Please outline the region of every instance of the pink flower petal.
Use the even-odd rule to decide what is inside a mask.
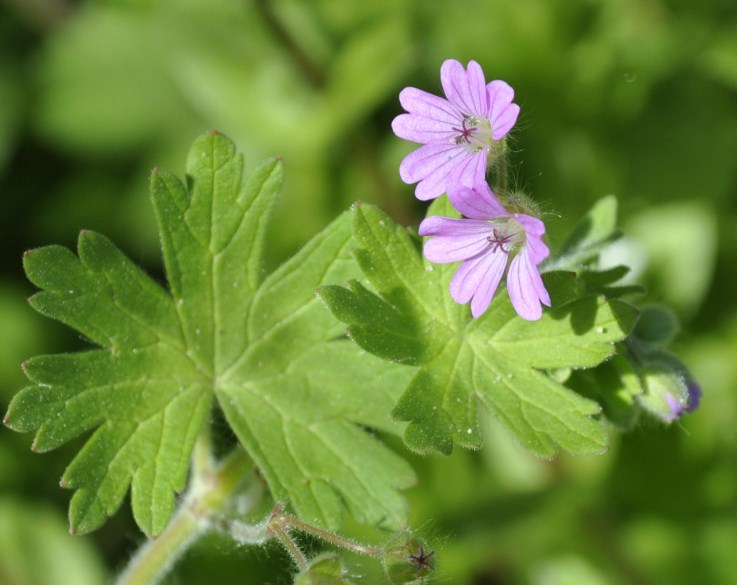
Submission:
[[[516,221],[523,226],[527,235],[532,236],[541,237],[545,232],[545,226],[541,219],[532,216],[520,213],[518,213],[513,215]]]
[[[460,109],[463,114],[487,117],[488,107],[488,102],[483,71],[478,63],[474,61],[469,62],[467,72],[463,67],[461,63],[456,60],[446,60],[441,67],[441,82],[446,96],[451,103]]]
[[[490,106],[488,119],[493,123],[500,114],[512,103],[514,96],[514,89],[507,83],[500,80],[494,80],[487,85],[486,88]]]
[[[529,258],[530,262],[536,266],[549,256],[549,249],[542,240],[545,230],[544,223],[539,219],[523,214],[514,214],[515,220],[523,226],[526,234],[525,252]]]
[[[408,113],[397,116],[392,123],[394,133],[401,138],[417,142],[424,143],[435,140],[451,141],[456,133],[453,128],[461,125],[463,116],[459,110],[445,99],[412,87],[401,90],[399,97],[402,105]]]
[[[526,250],[531,263],[536,266],[540,264],[543,260],[549,256],[549,249],[545,243],[541,239],[528,235],[526,244],[525,245]]]
[[[488,158],[488,147],[484,147],[481,151],[474,153],[470,153],[466,152],[466,156],[458,160],[458,164],[451,170],[446,178],[446,187],[445,192],[454,185],[470,187],[480,182],[483,182],[485,178]]]
[[[485,235],[473,234],[465,234],[467,235],[445,236],[440,236],[434,237],[425,242],[423,249],[424,256],[430,261],[436,263],[450,263],[465,260],[483,252],[490,246]]]
[[[422,201],[427,201],[435,198],[441,195],[445,192],[445,179],[444,175],[434,174],[436,175],[431,175],[417,184],[415,188],[415,197]]]
[[[456,134],[451,125],[441,121],[415,114],[399,114],[392,122],[392,129],[397,136],[404,139],[424,144],[433,141],[439,141],[452,144]]]
[[[482,305],[485,301],[487,308],[503,276],[507,258],[504,253],[487,253],[481,254],[462,263],[455,273],[450,284],[450,292],[452,299],[463,305],[473,298],[479,297],[475,304]],[[488,301],[485,300],[488,295]]]
[[[418,182],[415,193],[418,198],[424,200],[431,199],[444,193],[446,188],[446,177],[452,169],[458,162],[459,157],[464,157],[465,149],[454,144],[444,143],[429,143],[408,154],[399,165],[400,176],[404,182],[410,184]]]
[[[509,132],[516,122],[518,115],[520,111],[520,107],[516,104],[510,104],[496,119],[492,124],[492,136],[494,140],[501,140]]]
[[[409,113],[436,120],[451,125],[455,125],[462,120],[462,112],[447,100],[443,98],[413,87],[407,87],[400,92],[399,97],[400,103],[405,110]]]
[[[464,261],[456,270],[451,280],[450,287],[450,294],[454,301],[460,304],[464,304],[470,301],[477,289],[484,271],[477,269],[483,260],[484,256],[481,255]]]
[[[507,276],[507,287],[510,299],[515,310],[521,317],[527,320],[538,320],[542,315],[541,302],[550,307],[550,299],[536,266],[531,263],[524,247],[520,252],[511,262]]]
[[[473,234],[485,237],[490,233],[490,227],[488,221],[484,220],[472,220],[453,218],[448,218],[440,216],[427,216],[420,224],[418,231],[419,235],[424,236],[463,236]]]
[[[519,106],[512,103],[514,96],[514,90],[505,82],[500,80],[496,80],[489,83],[486,87],[490,106],[488,117],[492,126],[494,140],[501,140],[509,131],[515,123],[520,110]]]
[[[482,181],[476,183],[473,188],[455,186],[448,189],[448,196],[454,208],[466,217],[476,219],[492,219],[498,217],[508,217],[509,214],[498,201],[486,182]]]
[[[479,266],[478,270],[483,272],[477,288],[471,303],[471,313],[474,318],[480,317],[488,308],[494,296],[500,281],[504,274],[508,259],[508,256],[501,251],[485,254],[484,262]]]

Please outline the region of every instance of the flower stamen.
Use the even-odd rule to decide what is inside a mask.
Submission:
[[[425,569],[428,571],[434,571],[434,565],[433,560],[434,554],[434,550],[426,551],[424,547],[420,546],[418,554],[409,556],[409,560],[417,565],[417,569],[418,573]]]
[[[452,130],[459,133],[455,138],[455,143],[459,145],[464,142],[471,146],[471,138],[474,132],[478,130],[477,126],[467,127],[466,123],[469,118],[465,117],[462,121],[462,128],[452,127]]]
[[[513,234],[502,235],[497,228],[493,228],[492,235],[487,236],[487,240],[492,246],[491,252],[496,252],[499,250],[506,254],[509,254],[511,250],[505,248],[504,246],[510,244],[513,237]]]

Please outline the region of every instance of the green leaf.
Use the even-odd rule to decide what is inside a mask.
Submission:
[[[617,201],[615,197],[610,195],[599,200],[592,208],[574,227],[557,254],[544,263],[543,271],[566,270],[577,270],[592,260],[609,244],[621,237],[621,233],[617,228]]]
[[[589,269],[579,271],[584,286],[582,290],[591,293],[604,295],[608,298],[619,298],[630,295],[640,295],[644,293],[645,289],[642,285],[634,284],[615,284],[629,273],[629,269],[627,266],[619,265],[612,268],[597,271]]]
[[[348,284],[349,290],[339,286],[325,286],[320,289],[320,294],[330,305],[336,317],[345,322],[354,324],[349,329],[349,335],[360,345],[379,357],[397,362],[418,363],[424,353],[423,336],[416,330],[415,322],[396,308],[385,303],[356,280],[351,280]],[[361,319],[362,314],[366,314],[370,317],[363,323]]]
[[[344,215],[266,279],[256,295],[248,324],[251,345],[230,371],[225,373],[216,391],[222,408],[239,438],[262,469],[276,499],[289,499],[303,517],[334,527],[338,525],[344,504],[359,521],[396,526],[405,520],[404,502],[395,491],[411,485],[415,479],[407,464],[354,424],[360,423],[397,431],[388,424],[390,409],[408,378],[402,367],[389,368],[340,338],[341,329],[324,309],[313,291],[322,280],[344,281],[354,268],[349,261],[348,250],[351,245],[349,215]]]
[[[56,448],[80,434],[97,429],[63,475],[62,485],[77,490],[71,502],[70,519],[73,531],[85,533],[97,527],[118,508],[128,488],[132,484],[132,505],[137,522],[148,535],[161,532],[174,508],[175,494],[184,488],[190,452],[210,409],[211,397],[208,380],[188,356],[173,300],[154,282],[124,257],[106,238],[91,232],[82,232],[78,242],[79,259],[64,248],[52,246],[27,253],[23,261],[29,278],[43,290],[30,299],[34,308],[75,328],[106,349],[34,358],[23,364],[27,375],[34,384],[18,393],[11,403],[5,423],[19,431],[36,431],[34,450],[45,451]]]
[[[580,370],[573,372],[567,384],[570,387],[602,404],[604,414],[608,420],[624,430],[632,429],[639,417],[640,409],[637,399],[643,392],[640,378],[634,370],[630,361],[623,354],[619,354],[595,368],[586,370]]]
[[[84,433],[93,433],[65,472],[61,485],[75,489],[69,516],[73,532],[87,532],[100,526],[120,505],[130,486],[133,512],[138,524],[147,535],[159,534],[171,517],[177,493],[185,487],[191,451],[216,399],[240,441],[259,466],[275,498],[290,502],[298,514],[313,522],[335,528],[345,507],[359,520],[397,529],[406,521],[405,501],[398,491],[414,483],[413,470],[365,428],[397,433],[402,427],[390,421],[390,411],[412,373],[402,367],[383,363],[341,337],[342,330],[313,292],[321,282],[343,282],[358,275],[348,252],[351,243],[350,216],[340,216],[290,260],[267,277],[261,267],[265,228],[281,181],[281,165],[275,159],[260,165],[242,182],[243,161],[233,144],[221,134],[209,133],[196,140],[188,157],[186,185],[164,170],[153,171],[152,197],[159,225],[170,294],[135,266],[105,237],[88,231],[80,235],[77,256],[63,247],[51,246],[27,253],[24,262],[28,278],[41,289],[30,301],[39,312],[73,327],[100,347],[86,352],[35,357],[24,365],[32,385],[15,395],[4,422],[18,431],[35,431],[34,449],[51,450]]]
[[[525,446],[540,456],[550,456],[560,449],[575,453],[597,453],[607,448],[607,436],[597,417],[601,409],[597,403],[570,390],[547,374],[545,370],[593,367],[615,354],[614,343],[624,338],[637,320],[637,312],[624,302],[585,292],[586,285],[576,274],[555,272],[545,276],[554,306],[539,321],[529,322],[517,317],[507,296],[501,293],[481,319],[471,320],[467,307],[454,304],[447,289],[454,266],[437,267],[424,262],[416,240],[375,207],[364,205],[354,207],[353,232],[359,247],[353,252],[372,291],[354,282],[348,289],[331,286],[322,287],[319,292],[335,316],[348,324],[348,334],[363,348],[383,358],[407,364],[414,375],[393,412],[398,419],[409,422],[404,435],[406,443],[416,451],[450,453],[454,444],[476,449],[481,444],[476,411],[479,402],[488,408]],[[435,202],[429,213],[447,210],[447,203]]]

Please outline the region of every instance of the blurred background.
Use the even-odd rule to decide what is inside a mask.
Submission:
[[[281,202],[271,229],[268,262],[275,266],[356,199],[377,203],[403,224],[415,225],[424,209],[398,177],[397,164],[414,146],[392,136],[389,122],[401,111],[396,94],[407,84],[440,94],[439,68],[444,58],[479,61],[490,79],[501,78],[513,85],[522,113],[513,134],[511,162],[516,185],[537,200],[545,212],[553,250],[573,223],[602,195],[616,194],[627,239],[619,252],[630,256],[653,301],[674,307],[683,326],[675,347],[705,391],[700,409],[668,428],[652,423],[613,438],[610,453],[596,458],[533,459],[489,421],[486,447],[478,453],[456,452],[451,458],[410,458],[421,480],[409,493],[412,523],[435,539],[438,582],[465,585],[737,584],[737,151],[737,6],[733,0],[370,0],[0,0],[0,411],[25,381],[18,364],[34,354],[85,347],[82,340],[30,310],[24,299],[34,291],[21,272],[23,250],[56,242],[72,247],[82,227],[103,232],[152,274],[161,275],[158,239],[148,198],[149,169],[161,165],[181,175],[188,147],[198,134],[213,127],[230,136],[244,151],[248,167],[269,156],[283,156],[286,176]],[[69,495],[57,482],[80,443],[43,456],[29,452],[31,438],[0,427],[0,585],[102,584],[125,563],[142,538],[125,508],[96,534],[69,537],[65,517]],[[213,536],[196,545],[165,580],[166,584],[290,583],[288,560],[276,549],[242,549]],[[352,566],[359,583],[383,583],[378,567],[366,560]]]

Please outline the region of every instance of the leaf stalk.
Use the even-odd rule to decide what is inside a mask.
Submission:
[[[115,581],[115,585],[154,585],[160,582],[176,561],[198,538],[212,527],[213,520],[226,506],[253,468],[253,464],[241,448],[235,449],[213,470],[210,453],[205,454],[204,447],[209,446],[209,438],[202,435],[198,441],[194,456],[193,471],[189,489],[183,498],[179,508],[168,525],[159,536],[145,543],[135,554],[126,568]]]

